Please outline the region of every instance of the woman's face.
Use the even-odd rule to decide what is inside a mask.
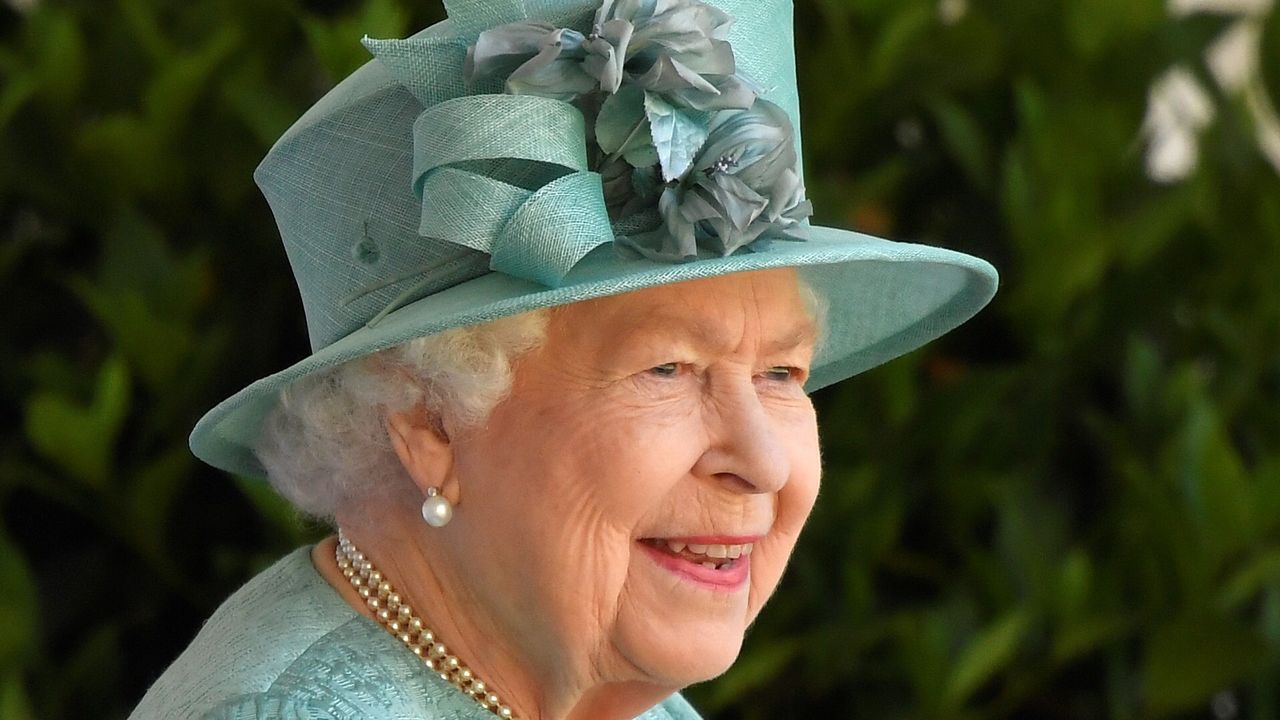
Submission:
[[[450,543],[471,558],[468,594],[488,609],[498,635],[518,644],[529,659],[549,668],[573,659],[601,678],[625,678],[677,688],[721,674],[737,657],[745,631],[776,586],[819,489],[820,463],[815,412],[804,390],[816,330],[802,300],[793,269],[743,273],[676,284],[568,305],[551,317],[545,345],[519,359],[510,397],[497,406],[486,424],[452,439],[458,496]]]

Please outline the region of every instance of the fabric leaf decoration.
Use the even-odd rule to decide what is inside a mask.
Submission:
[[[663,179],[669,181],[680,178],[689,169],[708,135],[709,119],[707,113],[674,106],[655,93],[645,92],[644,106],[651,128],[652,137],[662,169]]]

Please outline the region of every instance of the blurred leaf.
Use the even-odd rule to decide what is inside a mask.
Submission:
[[[87,51],[84,39],[75,19],[69,12],[41,12],[31,28],[33,38],[39,38],[33,44],[40,51],[39,68],[42,96],[59,109],[66,109],[73,105],[80,96],[85,77]]]
[[[1083,58],[1091,59],[1114,47],[1116,43],[1132,42],[1133,37],[1145,32],[1153,25],[1164,20],[1164,2],[1160,0],[1126,0],[1120,3],[1109,0],[1077,0],[1065,4],[1068,35]]]
[[[1177,477],[1190,513],[1196,524],[1209,565],[1204,568],[1205,573],[1216,573],[1219,564],[1238,550],[1251,534],[1252,525],[1246,474],[1241,459],[1222,430],[1214,409],[1203,395],[1199,383],[1190,386],[1194,395],[1176,444],[1170,446],[1171,455],[1168,460]]]
[[[713,707],[723,706],[757,688],[766,686],[779,678],[783,677],[786,667],[797,657],[802,646],[797,640],[784,638],[752,647],[751,653],[743,658],[744,662],[736,662],[725,675],[717,681],[712,700]]]
[[[83,712],[101,704],[101,698],[111,697],[111,689],[118,685],[120,673],[124,668],[118,660],[122,655],[120,626],[117,622],[109,621],[98,625],[81,637],[71,656],[56,678],[56,684],[71,708]]]
[[[1237,610],[1244,604],[1252,600],[1267,587],[1280,583],[1280,549],[1270,549],[1259,553],[1254,557],[1224,583],[1219,591],[1215,604],[1220,610],[1227,611]]]
[[[91,171],[112,197],[130,198],[135,195],[151,195],[173,190],[172,183],[186,172],[184,161],[190,154],[182,148],[173,147],[176,140],[184,131],[198,100],[209,92],[214,73],[237,49],[240,42],[238,31],[232,27],[221,27],[201,46],[188,52],[179,52],[157,63],[157,71],[148,79],[137,109],[103,115],[83,125],[75,139],[81,172]]]
[[[1057,594],[1058,605],[1062,617],[1068,619],[1081,616],[1087,609],[1091,595],[1093,579],[1093,570],[1091,560],[1087,553],[1078,548],[1068,553],[1061,566]]]
[[[1005,153],[1002,171],[1002,188],[1000,196],[1003,202],[1004,220],[1008,225],[1013,237],[1022,238],[1034,236],[1039,219],[1039,200],[1036,196],[1036,186],[1032,178],[1023,151],[1015,146]]]
[[[105,490],[114,457],[114,447],[130,404],[130,381],[127,367],[119,357],[108,359],[100,368],[92,401],[87,406],[67,396],[59,389],[48,389],[35,392],[27,402],[25,416],[26,435],[33,448],[47,460],[61,467],[77,479],[99,490]]]
[[[892,15],[889,22],[878,35],[874,46],[869,54],[867,70],[874,85],[882,86],[892,81],[921,38],[935,24],[931,4],[912,2],[899,3],[901,9]]]
[[[1236,685],[1256,672],[1267,655],[1267,646],[1256,634],[1235,622],[1216,617],[1187,617],[1155,629],[1148,643],[1143,663],[1147,704],[1153,713],[1160,716],[1204,705],[1215,693]]]
[[[76,102],[83,86],[86,50],[83,37],[73,15],[61,8],[53,7],[35,14],[22,25],[23,48],[11,56],[5,55],[0,68],[0,130],[4,129],[14,115],[29,102],[37,100],[58,111],[64,111]]]
[[[376,38],[400,38],[406,34],[408,17],[395,0],[364,0],[360,10],[348,17],[327,20],[313,17],[304,19],[303,24],[311,50],[334,81],[340,80],[372,59],[359,40],[366,35]]]
[[[73,279],[72,286],[82,300],[117,341],[121,350],[137,367],[141,377],[149,387],[159,390],[165,387],[181,368],[181,362],[192,350],[194,339],[188,329],[176,323],[156,316],[140,293],[134,291],[112,297],[84,279]]]
[[[298,117],[304,109],[289,102],[273,86],[267,75],[267,70],[259,63],[242,60],[238,67],[230,73],[223,83],[222,98],[238,117],[252,132],[264,154]]]
[[[1129,266],[1137,266],[1151,261],[1156,254],[1164,250],[1176,240],[1191,218],[1193,208],[1188,193],[1174,190],[1152,202],[1144,204],[1134,211],[1116,219],[1109,232],[1118,251],[1118,257]]]
[[[160,396],[185,367],[196,345],[194,317],[208,290],[208,262],[203,253],[194,252],[181,259],[174,257],[155,228],[139,218],[126,213],[114,223],[108,238],[97,282],[75,277],[67,279],[70,287],[106,330],[149,389]]]
[[[242,40],[237,28],[225,25],[215,29],[202,46],[191,51],[183,52],[163,63],[147,85],[143,95],[143,107],[149,128],[158,137],[172,136],[183,129],[200,97],[209,91],[213,83],[216,70],[239,49]]]
[[[896,638],[896,650],[903,658],[903,674],[911,685],[915,705],[924,708],[936,708],[945,702],[950,680],[954,675],[948,654],[948,646],[952,637],[951,623],[940,609],[932,609],[928,611],[897,613],[891,620]]]
[[[950,674],[943,701],[945,708],[961,708],[973,694],[1013,660],[1030,626],[1030,614],[1024,609],[1019,608],[1011,611],[984,629],[970,641],[957,660]]]
[[[3,131],[13,115],[17,113],[28,101],[36,95],[40,87],[39,80],[29,75],[24,74],[8,78],[4,86],[0,91],[0,131]]]
[[[167,154],[168,149],[161,138],[156,137],[151,127],[141,117],[126,113],[104,114],[85,124],[74,141],[78,155],[83,158],[81,169],[93,169],[105,190],[127,196],[158,191],[168,179],[176,176],[172,160]]]
[[[884,396],[884,406],[885,424],[890,427],[901,428],[908,424],[917,410],[920,392],[918,357],[912,356],[887,367],[881,375],[881,389]]]
[[[161,6],[151,0],[117,0],[120,19],[126,23],[130,32],[129,36],[131,41],[144,51],[153,64],[162,64],[168,62],[177,52],[173,42],[167,36],[156,15]]]
[[[1126,357],[1123,377],[1126,399],[1137,417],[1149,419],[1159,400],[1158,392],[1163,374],[1162,361],[1155,347],[1149,340],[1139,337],[1130,337],[1126,345]]]
[[[172,516],[172,504],[178,496],[189,477],[195,460],[184,442],[135,473],[126,489],[128,514],[125,530],[155,565],[165,565],[171,562],[166,553],[168,524]]]
[[[0,676],[0,718],[7,720],[37,720],[30,703],[24,684],[24,679],[22,673],[14,672]]]
[[[1114,642],[1132,631],[1133,623],[1121,617],[1103,615],[1094,617],[1076,618],[1063,625],[1055,635],[1051,655],[1054,662],[1060,665],[1064,665]]]
[[[931,109],[941,135],[943,142],[960,167],[978,189],[989,192],[993,188],[992,165],[992,151],[979,124],[971,114],[958,104],[944,97],[931,103]]]
[[[0,586],[5,589],[0,595],[0,673],[8,682],[18,677],[17,673],[30,665],[37,651],[38,633],[40,618],[37,595],[32,576],[20,551],[4,534],[0,532]],[[5,702],[19,702],[20,696],[6,688]]]

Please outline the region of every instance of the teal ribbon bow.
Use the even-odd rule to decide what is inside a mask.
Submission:
[[[414,125],[414,189],[423,202],[419,232],[490,254],[490,268],[556,288],[571,268],[595,247],[614,240],[599,174],[588,170],[584,122],[581,112],[567,103],[535,96],[503,95],[474,95],[447,100],[424,110]]]
[[[463,94],[461,74],[439,73],[440,67],[461,69],[465,49],[450,41],[414,40],[375,40],[366,38],[364,43],[425,105],[413,128],[413,188],[423,204],[418,234],[489,253],[491,269],[557,288],[569,270],[591,250],[614,239],[600,175],[589,170],[583,113],[571,104],[539,96],[500,94]],[[448,82],[455,76],[459,85]]]

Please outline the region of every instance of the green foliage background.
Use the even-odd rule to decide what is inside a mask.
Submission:
[[[975,0],[958,23],[943,23],[933,0],[798,0],[797,27],[809,188],[821,222],[962,249],[991,259],[1004,274],[1000,295],[979,318],[939,343],[819,394],[827,468],[821,501],[782,586],[729,674],[688,692],[710,718],[1280,718],[1280,177],[1257,153],[1247,113],[1222,95],[1194,177],[1159,187],[1145,178],[1140,132],[1149,84],[1174,62],[1205,75],[1201,52],[1226,24],[1222,17],[1171,18],[1160,0]],[[401,36],[441,18],[439,3],[404,0],[13,0],[0,8],[0,423],[0,718],[121,718],[227,594],[275,558],[325,531],[303,524],[262,485],[224,476],[190,457],[185,437],[199,413],[244,384],[302,357],[307,347],[299,303],[268,210],[251,183],[251,170],[275,138],[334,82],[366,60],[360,36]],[[1280,98],[1280,11],[1266,28],[1263,70],[1273,98]]]

